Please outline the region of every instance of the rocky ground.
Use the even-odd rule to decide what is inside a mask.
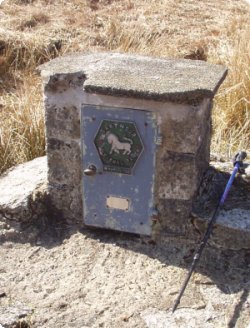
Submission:
[[[28,191],[23,188],[23,184],[15,184],[15,191],[22,195],[28,194],[17,203],[16,198],[11,198],[11,205],[6,209],[3,201],[6,189],[9,198],[14,186],[6,181],[4,188],[0,186],[0,328],[32,328],[105,327],[109,328],[136,327],[161,328],[165,327],[212,328],[250,328],[250,322],[250,252],[245,250],[228,251],[208,246],[176,312],[172,316],[171,309],[189,267],[200,235],[193,241],[171,236],[156,245],[148,243],[135,236],[107,231],[70,228],[64,224],[56,222],[45,223],[42,206],[39,212],[34,204],[42,188],[44,176],[40,176],[39,189],[32,185]],[[3,97],[0,106],[4,107],[1,117],[6,133],[6,147],[12,151],[4,159],[4,164],[12,155],[14,164],[18,153],[9,143],[17,122],[21,121],[21,127],[30,125],[29,116],[23,115],[21,109],[31,108],[32,118],[41,106],[37,76],[30,72],[37,64],[62,52],[96,50],[128,51],[152,55],[204,59],[214,62],[222,62],[234,72],[244,72],[239,60],[238,51],[243,59],[247,50],[239,36],[247,37],[247,29],[249,18],[249,7],[245,1],[161,1],[156,3],[141,1],[32,1],[26,0],[20,1],[0,0],[1,38],[1,74],[0,87]],[[23,230],[20,224],[31,212],[33,219],[35,211],[41,229],[27,225]],[[243,46],[236,49],[237,66],[232,59],[234,40]],[[38,176],[37,172],[27,177],[24,171],[19,175],[32,182]],[[40,135],[43,130],[42,109],[34,116],[40,118]],[[226,125],[232,120],[226,119],[221,108],[216,108]],[[21,149],[20,153],[25,153],[26,139],[22,137]],[[229,90],[244,79],[234,81],[232,73],[232,84],[228,85]],[[3,207],[9,223],[1,215]],[[226,141],[228,149],[231,139]],[[12,67],[13,57],[17,59]],[[240,95],[240,101],[247,98]],[[221,118],[216,125],[223,123]],[[17,117],[12,112],[18,113]]]
[[[95,327],[118,328],[122,327],[173,328],[177,327],[200,328],[250,328],[250,300],[249,296],[250,282],[249,215],[230,226],[223,225],[225,218],[218,218],[218,224],[202,256],[196,271],[192,278],[177,310],[172,314],[171,310],[187,272],[202,234],[201,226],[196,221],[196,232],[189,236],[190,240],[181,236],[167,235],[154,243],[135,235],[98,229],[82,228],[69,226],[60,218],[52,220],[46,198],[46,157],[17,166],[1,177],[0,185],[0,328],[66,328],[71,327],[80,328]],[[249,193],[248,174],[243,182],[237,177],[227,204],[237,204],[245,213],[249,213]],[[220,173],[212,171],[207,176],[214,182],[210,185],[222,185]],[[227,232],[230,237],[231,250],[224,248],[228,243]],[[223,238],[224,242],[218,248],[218,237]],[[202,212],[198,201],[196,216]],[[213,194],[212,189],[208,187],[205,194]],[[199,199],[207,203],[202,193]],[[231,198],[239,192],[239,197]],[[227,213],[234,211],[229,207]],[[243,204],[237,202],[243,199]]]
[[[139,237],[106,231],[85,229],[81,231],[72,231],[58,225],[45,230],[34,243],[4,242],[0,247],[0,305],[0,327],[12,327],[11,322],[19,322],[18,314],[26,324],[13,326],[17,327],[77,327],[81,328],[86,327],[193,327],[197,328],[228,327],[247,328],[250,323],[249,275],[250,271],[250,253],[244,252],[224,251],[208,247],[203,255],[202,260],[188,287],[176,312],[172,315],[171,310],[190,263],[196,243],[169,236],[168,241],[163,244],[154,245],[143,242]]]

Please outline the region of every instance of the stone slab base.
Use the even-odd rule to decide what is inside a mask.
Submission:
[[[245,164],[245,173],[241,175],[237,174],[223,207],[219,213],[209,242],[217,246],[234,250],[245,249],[250,249],[250,176],[249,165]],[[232,163],[227,163],[213,162],[212,164],[205,174],[202,181],[198,196],[194,202],[191,217],[191,221],[195,230],[202,235],[205,233],[208,221],[212,216],[222,194],[232,171]]]
[[[45,220],[47,213],[47,158],[44,156],[25,163],[12,168],[0,177],[0,241],[12,240],[17,238],[19,240],[29,241],[33,240],[39,233],[34,224],[39,220]],[[24,227],[26,228],[26,232],[24,233]]]

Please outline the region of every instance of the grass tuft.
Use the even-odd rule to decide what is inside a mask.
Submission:
[[[18,29],[22,31],[36,27],[39,24],[47,24],[50,20],[50,19],[46,14],[39,12],[40,13],[34,14],[29,18],[26,21],[26,19],[19,25]]]
[[[1,123],[0,132],[0,173],[4,172],[8,168],[18,163],[24,162],[45,154],[44,120],[43,110],[42,109],[41,86],[39,77],[32,75],[25,77],[22,85],[17,92],[10,93],[1,98],[0,99],[0,119]]]
[[[229,47],[222,58],[218,60],[229,68],[229,74],[215,99],[215,103],[213,117],[213,131],[212,150],[217,153],[222,153],[231,158],[235,152],[239,150],[250,150],[250,27],[247,30],[237,36],[232,43],[230,49]]]

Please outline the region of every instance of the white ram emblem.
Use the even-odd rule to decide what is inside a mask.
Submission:
[[[117,136],[112,133],[109,133],[107,137],[107,140],[108,142],[111,146],[110,154],[114,153],[118,153],[122,150],[124,155],[127,154],[129,155],[131,152],[131,145],[133,144],[132,140],[131,140],[127,138],[123,138],[129,142],[120,142]]]

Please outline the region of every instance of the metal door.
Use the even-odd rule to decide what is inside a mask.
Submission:
[[[86,225],[147,235],[151,235],[151,216],[154,209],[153,199],[154,179],[155,153],[156,126],[153,112],[90,105],[83,105],[81,112],[81,132],[83,176],[83,193],[84,221]]]

